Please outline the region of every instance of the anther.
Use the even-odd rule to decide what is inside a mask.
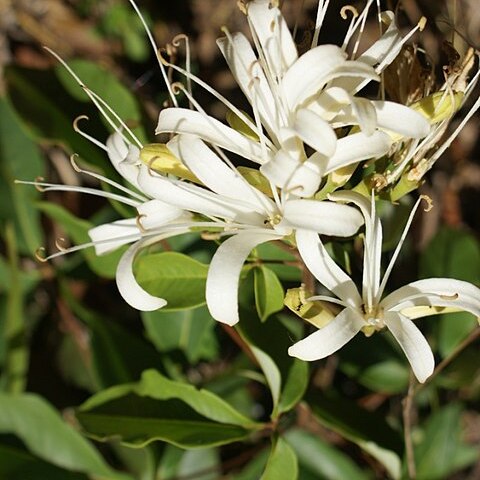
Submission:
[[[80,120],[89,120],[89,117],[86,115],[80,115],[76,117],[73,122],[73,127],[76,132],[81,132],[80,128],[78,126],[78,122],[79,124]]]
[[[37,176],[34,181],[36,181],[35,182],[34,186],[36,190],[42,193],[46,192],[45,191],[45,189],[36,183],[38,182],[42,182],[45,180],[44,177],[40,176]]]
[[[82,173],[82,171],[78,165],[75,160],[79,156],[77,153],[73,153],[70,157],[70,162],[71,164],[73,169],[78,173]]]
[[[457,293],[456,293],[452,295],[440,295],[440,298],[444,300],[451,300],[449,301],[457,300],[459,298],[459,294]]]
[[[46,249],[43,247],[38,247],[34,253],[35,258],[40,262],[42,263],[46,263],[48,261],[45,255]]]
[[[141,219],[146,217],[146,215],[144,214],[138,214],[135,220],[136,224],[136,225],[141,232],[142,233],[146,233],[147,231],[141,222]]]
[[[179,47],[181,43],[181,41],[184,41],[186,44],[188,41],[188,37],[186,34],[180,33],[175,36],[172,41],[172,45],[175,47]]]
[[[424,195],[420,195],[420,198],[424,200],[427,204],[426,208],[424,210],[425,212],[429,212],[433,207],[434,206],[433,201],[428,195],[422,194]]]
[[[60,238],[55,239],[55,245],[57,249],[61,252],[65,252],[69,249],[64,245],[63,245],[66,241],[66,239],[62,237],[58,237]]]
[[[346,5],[342,7],[340,11],[340,14],[343,20],[347,20],[348,18],[347,12],[348,13],[349,11],[352,15],[354,19],[355,18],[359,16],[358,10],[352,5]]]

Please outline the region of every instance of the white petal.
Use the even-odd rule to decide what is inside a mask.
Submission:
[[[144,203],[136,209],[141,217],[141,224],[143,228],[147,230],[157,228],[167,224],[168,223],[178,219],[187,214],[184,210],[172,205],[166,203],[158,199],[154,199]]]
[[[232,42],[227,38],[221,38],[216,41],[232,73],[243,92],[251,104],[257,106],[261,119],[272,139],[275,137],[275,133],[278,128],[278,121],[275,100],[271,91],[264,73],[258,62],[257,58],[247,38],[241,33],[235,33],[230,36]]]
[[[335,153],[337,138],[335,132],[328,122],[324,120],[314,112],[307,109],[300,109],[296,114],[295,122],[293,128],[301,139],[307,144],[313,148],[319,153],[330,157]]]
[[[267,233],[252,233],[247,232],[240,233],[226,240],[217,250],[211,261],[208,273],[206,288],[206,298],[208,308],[213,318],[218,321],[230,325],[234,325],[239,321],[238,306],[238,289],[239,279],[242,267],[251,250],[261,243],[282,238],[278,235]]]
[[[336,263],[329,255],[316,232],[298,229],[296,233],[296,239],[298,250],[306,266],[319,282],[343,301],[350,306],[359,308],[363,302],[354,283],[351,279]]]
[[[324,358],[332,354],[338,350],[351,340],[360,330],[365,324],[361,316],[354,310],[350,308],[346,308],[334,319],[324,327],[290,347],[288,351],[289,355],[307,361],[311,361]]]
[[[377,127],[378,118],[377,117],[377,113],[375,108],[373,102],[367,99],[361,98],[352,97],[352,110],[353,114],[356,118],[359,125],[363,133],[368,136],[372,135]]]
[[[92,228],[87,232],[92,241],[95,242],[94,248],[97,255],[101,255],[114,250],[123,245],[139,240],[141,236],[141,232],[137,226],[135,219],[125,219],[101,225]]]
[[[301,199],[287,201],[284,208],[284,219],[291,225],[298,228],[311,230],[326,235],[346,237],[355,234],[364,222],[362,215],[356,208],[331,202],[312,200]]]
[[[480,289],[468,282],[446,278],[431,278],[413,282],[402,287],[393,292],[383,299],[380,305],[386,310],[399,311],[416,306],[426,306],[451,307],[469,312],[480,318]]]
[[[274,209],[273,204],[269,198],[249,184],[239,173],[228,166],[198,137],[191,135],[179,135],[169,142],[167,146],[203,184],[216,193],[245,202],[250,204],[251,209],[260,213],[264,213],[267,205],[269,210]]]
[[[297,52],[296,47],[287,25],[280,11],[277,7],[273,7],[270,0],[254,0],[247,5],[247,13],[260,44],[269,69],[276,78],[282,78],[283,74],[297,59]]]
[[[264,217],[252,211],[250,206],[234,199],[230,199],[216,194],[198,186],[179,181],[174,183],[168,179],[149,170],[146,166],[141,166],[138,179],[139,184],[143,192],[152,197],[179,208],[209,216],[218,217],[229,220],[233,220],[238,219],[247,222],[252,222],[256,225],[263,225]]]
[[[116,273],[116,281],[118,289],[125,301],[134,308],[143,311],[152,311],[161,308],[167,304],[166,300],[149,294],[138,284],[133,273],[133,262],[139,250],[152,241],[139,241],[130,247],[122,256],[118,265]]]
[[[288,191],[295,195],[309,197],[313,195],[319,188],[323,174],[326,158],[319,155],[314,159],[303,162],[296,160],[283,150],[277,152],[274,158],[260,167],[260,172],[275,185]]]
[[[138,174],[138,168],[133,160],[136,158],[139,162],[139,149],[134,144],[127,145],[120,134],[116,132],[108,137],[107,142],[106,140],[107,153],[112,164],[122,177],[124,178],[133,185],[138,186],[136,182],[136,178]]]
[[[285,74],[282,81],[282,89],[289,105],[293,109],[299,104],[319,91],[327,82],[333,71],[346,61],[346,55],[339,47],[332,45],[322,45],[308,51],[300,57],[289,69]]]
[[[347,91],[342,88],[336,87],[326,87],[320,94],[315,97],[304,107],[316,113],[327,121],[331,121],[337,114],[341,110],[350,105],[352,97]]]
[[[208,142],[240,155],[250,160],[261,164],[268,159],[264,155],[260,143],[253,141],[235,130],[225,125],[212,117],[206,115],[199,112],[181,108],[166,108],[160,112],[158,124],[155,133],[176,133],[196,135]]]
[[[375,204],[359,193],[351,191],[338,191],[329,195],[329,200],[348,202],[352,202],[360,208],[365,219],[365,230],[364,251],[362,284],[363,288],[363,298],[367,298],[373,302],[376,298],[379,288],[381,277],[381,264],[382,242],[383,235],[381,222],[379,217],[376,213]],[[371,298],[367,297],[367,292],[371,293]]]
[[[386,314],[384,320],[387,327],[399,344],[404,352],[412,368],[413,372],[420,383],[422,383],[433,373],[435,364],[433,354],[427,341],[421,332],[411,320],[397,313],[390,312]]]
[[[384,101],[373,101],[376,110],[377,118],[377,124],[378,128],[382,128],[409,138],[424,138],[430,133],[430,127],[429,123],[423,115],[406,106],[394,102]]]
[[[367,135],[362,132],[352,134],[338,140],[336,152],[329,160],[325,173],[329,173],[345,166],[365,160],[379,157],[387,153],[390,148],[391,140],[389,136],[384,132],[376,131],[371,135]]]

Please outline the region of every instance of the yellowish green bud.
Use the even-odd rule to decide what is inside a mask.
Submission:
[[[451,93],[443,91],[439,91],[420,100],[411,105],[411,108],[421,114],[432,124],[440,122],[454,115],[458,111],[462,104],[464,96],[464,93],[460,92],[453,92]]]
[[[336,317],[326,302],[316,301],[311,302],[306,300],[313,295],[306,291],[303,286],[299,288],[288,289],[285,296],[284,301],[285,306],[298,316],[308,322],[319,328],[323,327]]]
[[[237,170],[240,174],[249,184],[268,196],[273,197],[272,193],[270,183],[267,179],[259,170],[242,166],[238,166]]]
[[[229,110],[226,115],[226,119],[228,123],[232,128],[250,139],[255,141],[259,141],[259,137],[240,117],[233,112]],[[242,111],[242,113],[254,123],[255,123],[249,116],[249,115]]]
[[[196,183],[201,184],[201,183],[197,178],[178,158],[174,156],[165,144],[157,143],[144,145],[140,152],[140,160],[147,165],[153,170],[162,174],[172,174],[178,177],[189,180]]]

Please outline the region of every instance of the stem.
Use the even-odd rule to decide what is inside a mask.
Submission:
[[[413,445],[411,433],[412,427],[412,410],[413,400],[415,393],[415,388],[414,384],[415,380],[412,371],[410,375],[409,385],[407,395],[402,402],[403,407],[404,439],[406,453],[408,474],[410,480],[416,479],[416,470]]]

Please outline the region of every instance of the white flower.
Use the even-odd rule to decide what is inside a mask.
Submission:
[[[247,17],[257,51],[257,55],[243,33],[229,34],[218,40],[218,44],[237,82],[251,105],[254,121],[189,72],[175,65],[168,65],[201,85],[223,102],[254,134],[256,138],[250,138],[204,113],[188,91],[183,90],[198,111],[181,108],[166,108],[160,114],[156,134],[168,132],[195,134],[212,144],[238,154],[260,165],[260,171],[277,187],[293,190],[297,196],[310,197],[317,191],[324,175],[344,166],[384,155],[390,148],[393,132],[397,135],[421,139],[429,133],[429,125],[423,116],[405,106],[387,101],[374,101],[356,97],[355,93],[372,80],[379,80],[379,73],[395,58],[404,42],[396,29],[392,12],[386,12],[382,18],[390,25],[382,38],[356,60],[349,60],[345,50],[354,33],[360,32],[371,2],[349,29],[342,47],[331,45],[315,45],[300,57],[280,10],[268,0],[254,0],[247,4]],[[359,125],[361,129],[338,140],[334,128]],[[319,19],[326,5],[319,3]],[[306,145],[315,151],[307,156]],[[321,22],[317,26],[317,34],[321,26]]]
[[[284,191],[272,191],[273,199],[249,184],[226,157],[220,158],[198,136],[183,134],[176,137],[166,145],[174,153],[202,184],[201,186],[159,175],[146,166],[140,166],[138,181],[141,191],[149,196],[178,208],[194,212],[201,215],[223,229],[220,236],[232,236],[224,241],[213,256],[208,273],[206,292],[207,305],[213,318],[230,326],[238,322],[237,296],[240,273],[243,265],[252,249],[264,242],[285,239],[297,228],[334,236],[352,236],[363,223],[363,218],[355,208],[330,202],[299,199]]]
[[[411,320],[436,313],[435,307],[446,307],[451,311],[464,310],[480,318],[480,289],[467,282],[445,278],[433,278],[416,281],[399,288],[382,299],[386,284],[420,200],[413,209],[402,237],[381,281],[381,264],[382,228],[380,220],[375,211],[374,201],[370,204],[363,196],[353,192],[339,192],[331,195],[332,200],[355,203],[361,210],[365,219],[365,234],[362,291],[360,293],[354,283],[331,258],[317,235],[311,232],[298,230],[296,234],[298,248],[308,268],[322,284],[339,298],[337,299],[326,296],[317,296],[311,298],[335,303],[345,307],[329,324],[290,347],[288,354],[309,361],[323,358],[335,352],[348,342],[362,329],[367,335],[386,327],[393,335],[403,350],[419,382],[423,382],[433,373],[434,357],[425,337]]]

